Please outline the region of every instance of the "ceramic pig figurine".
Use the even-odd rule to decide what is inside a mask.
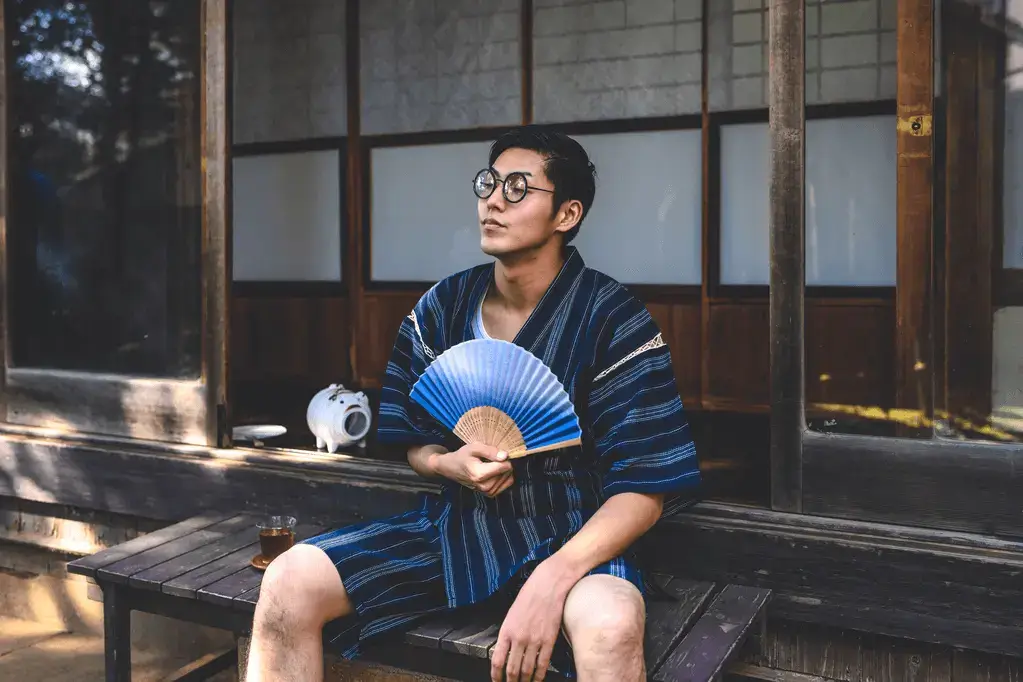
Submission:
[[[332,384],[317,393],[310,402],[307,409],[307,423],[310,430],[315,437],[317,449],[327,448],[330,453],[335,453],[339,447],[347,446],[362,441],[369,431],[372,418],[368,399],[363,392],[353,392],[344,388],[342,384]]]

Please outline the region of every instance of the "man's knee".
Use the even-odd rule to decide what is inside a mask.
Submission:
[[[634,657],[638,655],[641,661],[645,626],[645,607],[643,596],[635,586],[623,579],[608,575],[592,575],[582,579],[570,593],[565,606],[564,622],[567,636],[577,657]]]
[[[351,606],[336,569],[331,561],[323,551],[311,545],[296,545],[276,558],[268,567],[262,580],[256,612],[256,617],[264,627],[286,631],[318,629],[331,620],[351,612]]]

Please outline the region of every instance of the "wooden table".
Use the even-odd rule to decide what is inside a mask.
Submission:
[[[69,572],[92,578],[103,590],[106,673],[107,682],[125,682],[131,680],[130,612],[142,611],[248,635],[263,573],[248,563],[259,552],[257,514],[199,515],[67,564]],[[649,601],[646,638],[646,655],[650,680],[716,680],[750,633],[764,622],[770,591],[734,585],[723,586],[668,576],[656,577],[675,600]],[[408,632],[399,646],[385,644],[367,649],[365,658],[418,671],[473,680],[489,667],[487,661],[497,637],[501,615],[479,611],[431,620]],[[233,650],[189,671],[187,679],[204,679],[235,664],[238,658]],[[298,541],[327,530],[320,525],[299,524],[296,531]]]

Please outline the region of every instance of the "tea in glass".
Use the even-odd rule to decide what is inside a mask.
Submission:
[[[288,516],[270,516],[264,521],[258,523],[261,554],[266,560],[271,560],[294,546],[296,518]]]

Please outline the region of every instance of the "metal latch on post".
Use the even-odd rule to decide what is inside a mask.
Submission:
[[[914,116],[899,117],[897,125],[897,128],[900,133],[906,133],[913,136],[930,136],[932,133],[932,115],[912,115]]]

